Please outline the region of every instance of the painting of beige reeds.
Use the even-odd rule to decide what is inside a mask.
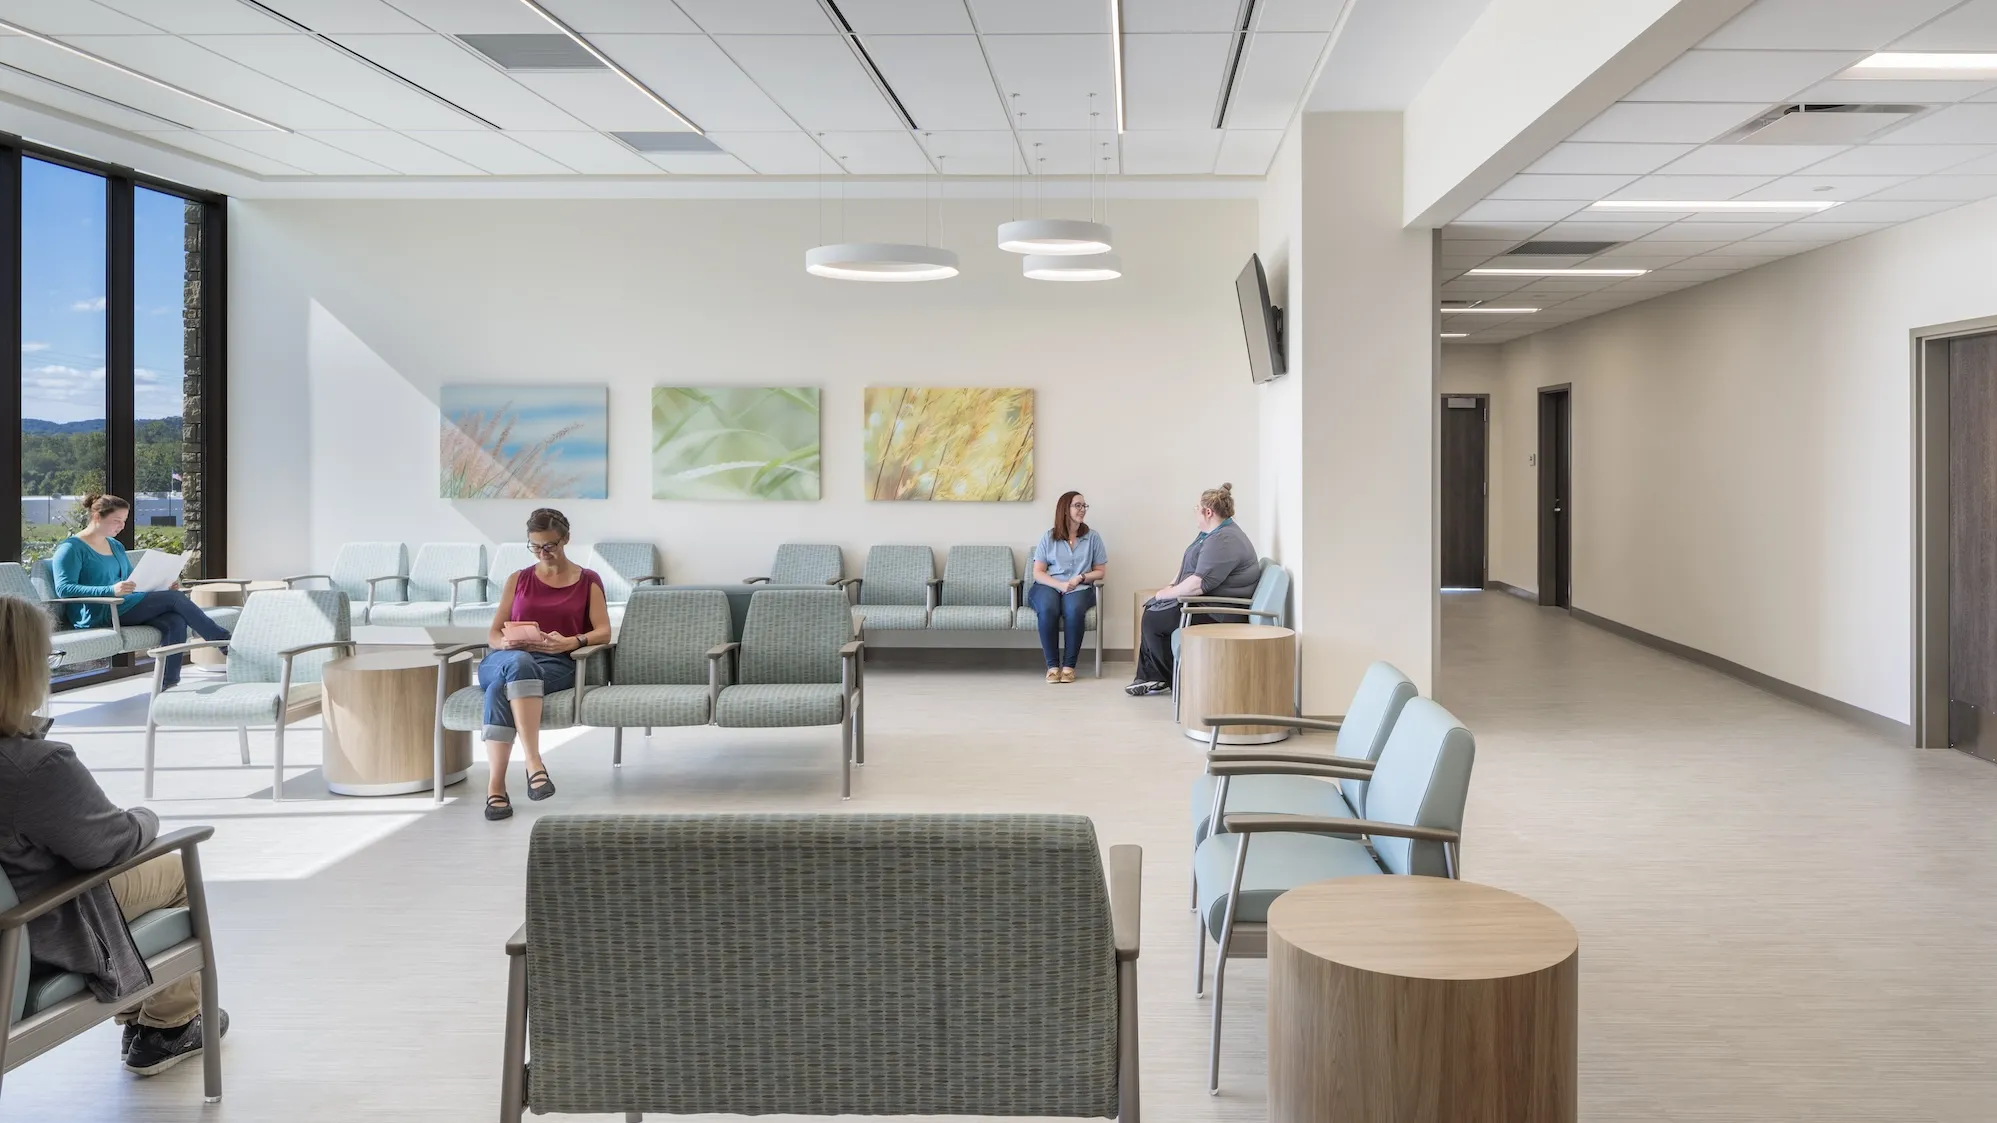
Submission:
[[[876,388],[865,390],[866,434],[864,448],[865,485],[868,499],[905,501],[1022,502],[1034,499],[1034,392],[1029,389],[960,388]]]
[[[529,499],[562,498],[599,499],[607,497],[607,389],[602,386],[525,386],[458,385],[441,388],[441,496],[450,499]]]

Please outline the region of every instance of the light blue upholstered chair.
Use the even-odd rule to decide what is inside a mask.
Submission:
[[[947,552],[944,576],[936,583],[940,589],[930,613],[929,628],[940,630],[1009,631],[1014,625],[1021,589],[1012,549],[1004,544],[954,545]]]
[[[1107,878],[1093,825],[1084,817],[1043,815],[547,815],[535,824],[528,854],[525,923],[506,944],[509,964],[500,1123],[519,1123],[525,1111],[616,1116],[916,1116],[1140,1119],[1137,987],[1142,855],[1137,846],[1110,846]]]
[[[230,641],[197,640],[149,651],[156,662],[144,750],[144,797],[153,798],[157,730],[161,727],[216,727],[237,729],[243,766],[249,766],[248,727],[274,726],[272,801],[282,800],[284,777],[284,737],[289,706],[318,695],[323,664],[352,649],[349,601],[338,591],[271,590],[251,595]],[[224,681],[185,682],[169,689],[164,686],[164,656],[224,645],[230,649]]]
[[[810,585],[843,583],[843,557],[840,546],[825,544],[783,543],[778,547],[768,575],[743,579],[745,584],[765,583],[777,585]]]
[[[1257,585],[1250,598],[1237,598],[1194,595],[1179,598],[1181,607],[1180,627],[1172,633],[1174,705],[1174,721],[1179,720],[1179,656],[1184,628],[1189,626],[1192,614],[1219,616],[1223,622],[1233,622],[1282,626],[1286,621],[1291,577],[1279,563],[1265,557],[1260,559],[1262,568]],[[1297,678],[1293,685],[1294,705],[1301,712],[1301,661],[1297,660]]]
[[[1196,849],[1194,863],[1199,936],[1197,992],[1204,985],[1206,940],[1216,941],[1209,1088],[1217,1090],[1224,970],[1227,959],[1267,956],[1267,912],[1275,899],[1294,887],[1332,878],[1367,875],[1459,876],[1462,820],[1475,753],[1473,736],[1451,713],[1431,700],[1416,697],[1406,703],[1374,765],[1355,760],[1335,764],[1210,759],[1208,769],[1222,784],[1216,798],[1228,802],[1227,786],[1235,779],[1252,776],[1291,775],[1366,782],[1364,817],[1225,813],[1219,827]]]
[[[1107,592],[1107,581],[1091,583],[1096,591],[1096,602],[1085,615],[1084,632],[1095,634],[1095,677],[1101,678],[1104,653],[1104,630],[1101,626],[1102,613],[1106,604]],[[1015,627],[1019,630],[1034,633],[1038,631],[1038,618],[1023,585],[1031,578],[1023,578],[1022,583],[1022,601],[1016,613]]]
[[[656,545],[650,542],[599,542],[587,551],[583,565],[596,571],[603,581],[607,604],[621,606],[626,603],[637,589],[664,583],[664,568],[660,561]]]
[[[451,624],[462,627],[488,627],[500,608],[497,599],[507,577],[536,563],[535,557],[523,542],[500,543],[492,550],[489,568],[485,573],[454,578],[452,583],[458,602],[451,608]]]
[[[316,581],[325,583],[325,587],[345,594],[354,607],[355,623],[368,624],[368,606],[377,601],[407,600],[406,589],[394,579],[405,578],[410,572],[407,546],[399,542],[358,542],[341,546],[329,573],[299,574],[282,579],[288,588],[297,588],[303,583]],[[387,588],[378,589],[384,582]]]
[[[934,608],[935,578],[933,553],[929,547],[917,545],[876,545],[869,550],[862,578],[857,581],[859,596],[853,611],[863,630],[921,630],[928,626],[930,608]]]
[[[716,701],[726,683],[726,661],[708,656],[730,642],[730,617],[727,597],[721,590],[645,590],[632,597],[610,656],[608,684],[591,689],[581,703],[580,724],[613,730],[613,766],[621,765],[623,730],[628,727],[666,727],[708,725],[713,719]]]
[[[406,578],[385,577],[370,582],[371,589],[385,584],[391,592],[398,587],[408,590],[402,600],[385,603],[377,599],[367,607],[366,620],[371,625],[410,627],[451,627],[457,603],[468,598],[460,597],[461,587],[478,587],[477,581],[460,581],[459,578],[485,579],[487,551],[481,543],[426,543],[419,548]]]
[[[719,671],[735,684],[722,687],[715,708],[715,723],[728,729],[840,725],[842,746],[841,798],[850,798],[852,765],[864,763],[863,643],[853,639],[849,604],[841,590],[829,588],[761,590],[752,595],[740,642],[724,644],[708,654],[713,660],[733,659],[733,666]]]
[[[54,666],[69,666],[145,650],[160,645],[163,637],[156,628],[146,625],[125,626],[118,620],[120,597],[56,599],[53,594],[53,578],[49,560],[34,561],[31,569],[14,562],[0,563],[0,596],[9,596],[41,605],[49,617],[52,631],[52,650],[63,652]],[[83,629],[69,628],[63,606],[84,603],[108,606],[112,620],[111,626]]]
[[[213,836],[212,826],[195,826],[161,834],[150,845],[120,863],[86,874],[23,902],[8,880],[0,876],[0,1008],[9,1018],[0,1037],[0,1074],[7,1073],[195,972],[201,971],[201,1014],[203,1025],[217,1025],[220,1017],[213,945],[197,846]],[[69,972],[32,974],[28,922],[88,893],[107,892],[111,879],[148,862],[179,853],[187,890],[188,905],[152,910],[128,921],[128,930],[152,977],[152,986],[122,1002],[97,1002],[84,975]],[[221,1100],[221,1049],[203,1051],[204,1099],[211,1104]]]

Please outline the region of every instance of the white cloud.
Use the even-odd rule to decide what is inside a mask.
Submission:
[[[79,312],[102,311],[106,309],[106,298],[101,296],[76,302],[71,305],[71,310]]]
[[[104,368],[100,367],[88,371],[58,363],[24,369],[22,380],[24,415],[31,414],[30,403],[93,403],[101,406],[104,395]]]
[[[24,341],[21,346],[21,352],[27,353],[44,351],[50,349],[51,343],[40,341]]]

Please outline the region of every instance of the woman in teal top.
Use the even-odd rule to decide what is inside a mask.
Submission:
[[[129,520],[130,503],[113,495],[89,494],[81,499],[88,520],[85,529],[56,546],[52,559],[54,591],[56,598],[119,598],[117,620],[124,625],[150,624],[161,631],[165,647],[185,642],[190,631],[209,641],[225,641],[231,635],[177,589],[140,592],[129,578],[133,568],[122,544],[115,539]],[[71,626],[79,628],[111,627],[113,620],[110,605],[85,603],[64,606]],[[178,685],[182,658],[176,654],[167,658],[162,682],[168,687]]]

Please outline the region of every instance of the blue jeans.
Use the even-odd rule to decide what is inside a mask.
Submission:
[[[1084,638],[1086,613],[1096,604],[1096,589],[1091,586],[1083,586],[1065,594],[1054,587],[1036,582],[1028,590],[1028,603],[1035,613],[1043,653],[1048,669],[1076,667]],[[1066,632],[1064,645],[1059,630],[1065,625]]]
[[[510,700],[527,697],[542,697],[547,693],[572,688],[575,682],[576,664],[570,656],[546,654],[519,650],[493,650],[483,657],[476,676],[485,695],[483,736],[485,740],[511,744],[517,737]]]
[[[164,646],[173,646],[187,641],[190,629],[203,640],[229,640],[231,634],[194,604],[183,592],[176,590],[159,590],[144,593],[137,605],[120,611],[119,620],[124,625],[151,625],[161,632]],[[169,688],[179,683],[183,656],[173,655],[165,658],[163,684]]]

